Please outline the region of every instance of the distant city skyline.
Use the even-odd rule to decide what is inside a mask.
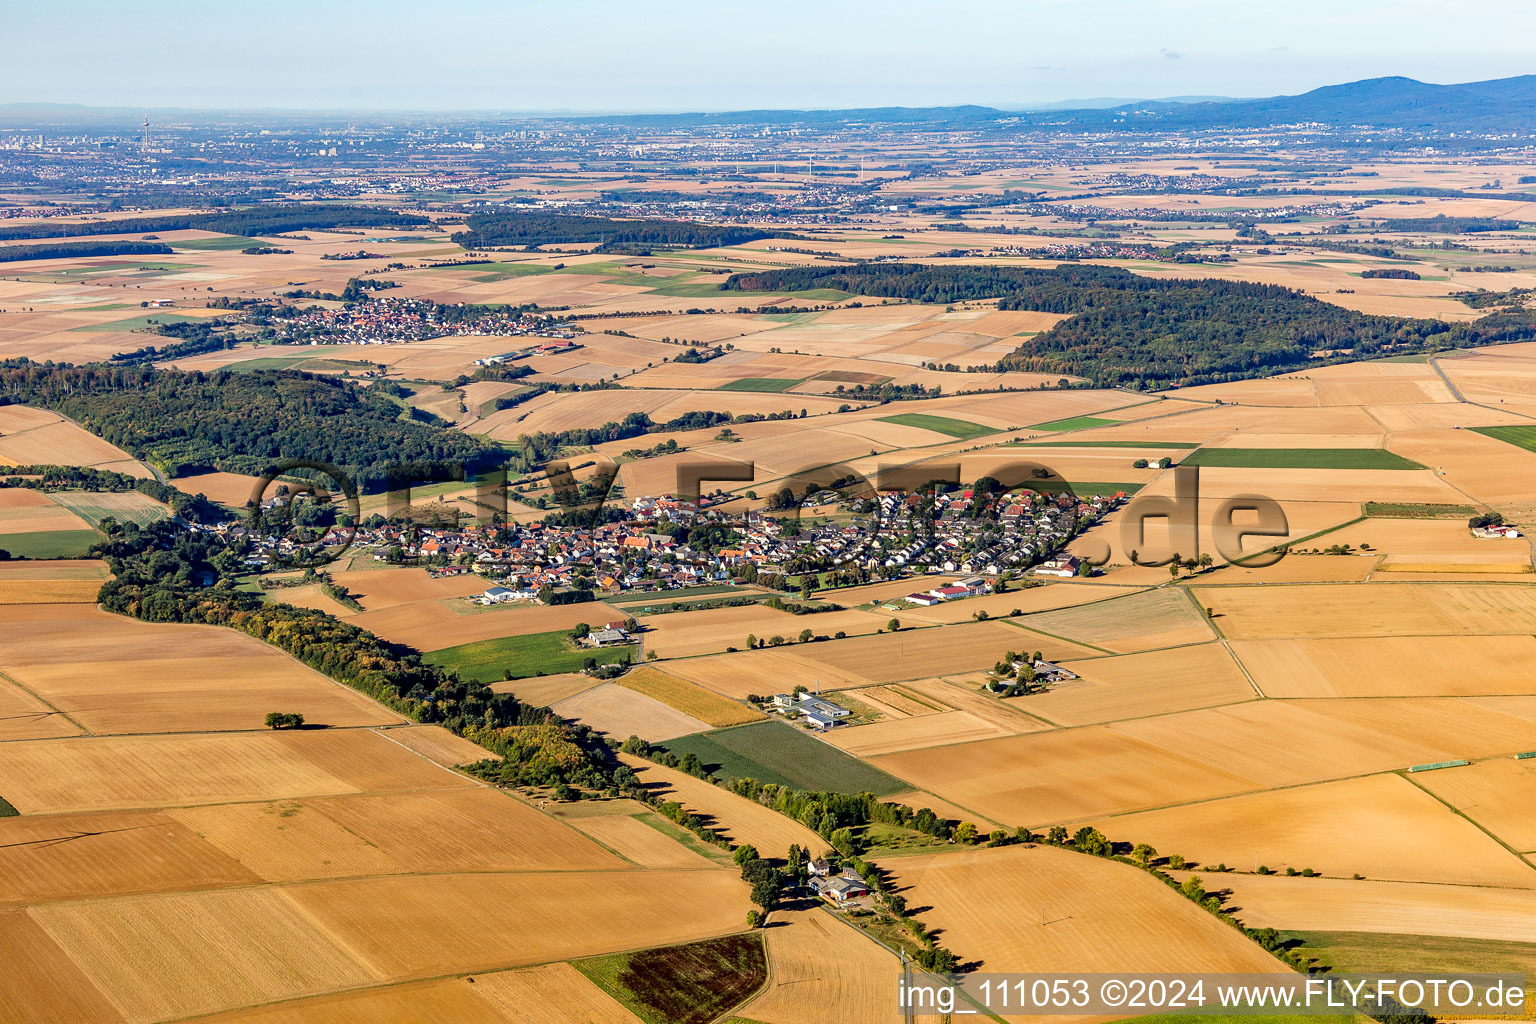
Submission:
[[[5,15],[10,43],[0,75],[0,103],[46,102],[139,107],[625,112],[978,104],[1006,107],[1108,97],[1268,96],[1393,74],[1444,84],[1536,73],[1536,58],[1520,40],[1536,37],[1536,5],[1500,1],[1476,4],[1476,18],[1429,0],[1227,0],[958,0],[940,5],[903,0],[832,5],[786,0],[770,5],[682,0],[653,7],[614,0],[564,0],[560,4],[446,0],[427,6],[392,0],[273,1],[251,8],[142,0],[63,0],[51,5],[20,5]]]

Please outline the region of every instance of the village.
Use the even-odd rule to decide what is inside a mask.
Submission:
[[[638,498],[613,510],[614,520],[587,529],[545,521],[465,525],[427,525],[405,516],[369,518],[353,531],[341,525],[289,534],[259,518],[210,526],[236,549],[249,571],[279,571],[311,561],[319,550],[351,545],[388,564],[421,564],[435,575],[478,574],[492,584],[478,600],[486,604],[525,602],[562,604],[620,594],[755,583],[785,589],[798,586],[803,597],[822,586],[859,584],[921,574],[962,573],[976,578],[907,595],[906,603],[925,606],[992,591],[991,577],[1025,574],[1067,576],[1087,574],[1092,569],[1060,551],[1068,541],[1120,504],[1126,495],[1049,496],[1025,490],[989,495],[958,490],[934,494],[886,493],[877,499],[829,504],[836,492],[814,492],[789,510],[730,512],[730,499],[704,497],[695,503],[668,496]],[[278,494],[264,503],[264,511],[311,500],[305,494]]]
[[[1082,498],[1018,493],[988,497],[967,490],[929,496],[885,494],[870,515],[792,517],[763,511],[731,512],[705,498],[696,504],[668,496],[640,498],[619,509],[620,519],[588,529],[534,522],[444,529],[395,520],[362,525],[353,540],[383,562],[422,562],[439,571],[472,571],[499,583],[499,593],[485,600],[562,602],[563,592],[587,590],[603,595],[736,583],[774,582],[832,572],[850,584],[897,578],[912,573],[958,573],[994,576],[1036,568],[1042,574],[1073,575],[1085,568],[1074,558],[1052,558],[1066,542],[1125,500],[1123,494]],[[982,592],[989,585],[979,580],[964,587],[941,588],[910,602],[924,604]],[[799,507],[824,511],[823,495],[811,495]],[[281,555],[281,541],[263,537],[263,547],[273,543]]]
[[[549,314],[511,309],[477,308],[467,311],[460,306],[447,306],[427,300],[374,295],[370,301],[329,308],[314,305],[294,315],[274,316],[253,313],[248,322],[274,331],[274,343],[322,345],[376,345],[416,341],[447,336],[470,336],[541,337],[561,340],[554,352],[572,347],[568,341],[580,331]],[[532,349],[498,358],[496,362],[532,353]]]

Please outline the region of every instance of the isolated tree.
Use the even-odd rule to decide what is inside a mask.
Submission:
[[[892,618],[887,624],[887,629],[893,632],[900,630],[900,623],[898,618]]]
[[[804,628],[798,636],[799,643],[806,643],[813,639],[814,633],[810,628]]]
[[[1145,842],[1136,844],[1131,852],[1132,858],[1145,867],[1158,855],[1156,849]]]

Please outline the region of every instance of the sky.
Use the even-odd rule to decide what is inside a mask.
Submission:
[[[1536,72],[1536,5],[1526,0],[1284,0],[881,0],[755,0],[550,0],[254,0],[55,0],[7,5],[0,24],[0,103],[47,102],[134,107],[549,111],[667,111],[977,104],[1010,106],[1099,97],[1268,96],[1371,77],[1399,74],[1432,82],[1474,81]]]

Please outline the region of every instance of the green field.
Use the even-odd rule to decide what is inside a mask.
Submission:
[[[1516,446],[1529,451],[1536,451],[1536,425],[1509,425],[1505,426],[1475,427],[1471,429],[1475,432]]]
[[[152,312],[133,318],[101,324],[81,326],[69,329],[73,332],[128,332],[152,326],[157,323],[163,324],[202,321],[208,318],[189,316],[172,312]]]
[[[1144,485],[1137,483],[1125,483],[1086,481],[1070,481],[1073,493],[1080,497],[1096,495],[1103,496],[1110,496],[1118,492],[1123,492],[1128,495],[1136,494]]]
[[[515,263],[498,262],[468,267],[476,272],[475,281],[487,283],[518,277],[543,275],[553,272],[551,266],[535,263]],[[445,269],[463,269],[450,267]]]
[[[231,364],[226,368],[234,372],[250,372],[267,369],[288,369],[293,368],[298,364],[317,358],[311,353],[300,355],[270,356],[260,356]]]
[[[1198,450],[1183,460],[1183,465],[1217,467],[1324,469],[1351,470],[1414,470],[1427,468],[1418,463],[1383,449],[1355,448],[1323,449],[1283,449],[1207,448]]]
[[[1065,431],[1079,430],[1119,424],[1119,421],[1090,416],[1078,416],[1048,422],[1033,424],[1027,429],[1036,430]]]
[[[716,390],[733,391],[764,392],[783,392],[803,382],[808,378],[789,379],[781,378],[762,378],[750,377],[738,379],[721,385]]]
[[[769,721],[684,736],[661,745],[681,757],[694,752],[711,772],[725,778],[751,778],[811,791],[830,791],[854,794],[867,791],[883,797],[911,787],[905,783],[813,737],[803,730],[781,722]]]
[[[1471,506],[1451,504],[1377,502],[1364,502],[1363,507],[1364,515],[1369,517],[1390,518],[1438,519],[1470,517],[1477,511]]]
[[[1384,933],[1285,931],[1284,938],[1300,944],[1302,952],[1333,971],[1346,973],[1447,972],[1536,974],[1536,943]]]
[[[9,552],[12,556],[36,559],[77,558],[84,557],[91,546],[104,538],[94,530],[67,530],[14,533],[0,535],[0,548]]]
[[[170,516],[167,507],[136,491],[112,494],[80,491],[62,491],[51,494],[52,501],[98,527],[102,520],[109,517],[120,523],[133,522],[141,527]]]
[[[18,816],[19,813],[17,809],[2,797],[0,797],[0,817]]]
[[[1056,441],[1011,442],[1005,447],[1062,447],[1085,448],[1119,448],[1134,449],[1143,448],[1167,450],[1186,450],[1199,448],[1203,442],[1159,441],[1091,441],[1068,440]]]
[[[921,428],[965,440],[998,432],[997,428],[989,427],[967,421],[934,415],[919,413],[905,413],[886,417],[879,417],[880,421]]]
[[[707,1024],[760,989],[768,980],[768,965],[760,930],[687,944],[571,961],[574,967],[647,1024]]]
[[[530,676],[581,671],[587,658],[594,658],[598,664],[608,664],[634,657],[634,647],[618,647],[602,649],[578,648],[564,630],[507,637],[469,643],[423,654],[423,662],[457,672],[466,680],[488,683],[506,678],[521,678]]]
[[[219,251],[240,250],[255,247],[282,248],[284,239],[269,240],[246,236],[233,236],[225,235],[208,238],[201,238],[167,242],[172,248],[199,251]]]

